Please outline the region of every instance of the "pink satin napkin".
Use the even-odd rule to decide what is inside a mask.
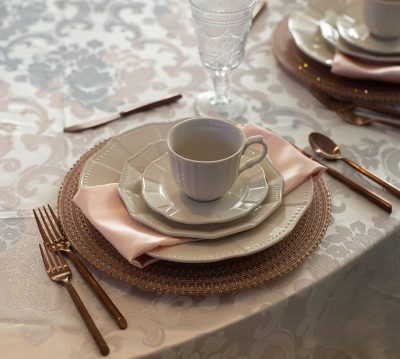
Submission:
[[[339,76],[357,79],[372,80],[395,83],[400,84],[400,64],[381,64],[370,62],[365,62],[346,55],[340,52],[336,52],[334,56],[331,71],[334,74]]]
[[[159,246],[165,246],[183,243],[190,240],[186,238],[176,238],[165,235],[144,225],[130,217],[117,191],[118,183],[88,187],[84,186],[79,189],[73,200],[83,212],[88,219],[116,249],[126,259],[135,266],[142,268],[156,261],[145,253]],[[284,194],[288,193],[299,185],[311,175],[321,173],[326,168],[304,156],[289,143],[274,133],[257,126],[250,124],[243,127],[245,136],[262,135],[268,145],[268,154],[271,160],[284,179]]]

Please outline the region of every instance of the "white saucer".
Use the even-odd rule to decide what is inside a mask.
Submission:
[[[142,194],[145,201],[150,208],[169,219],[176,222],[190,224],[202,224],[227,222],[242,217],[258,206],[265,198],[267,194],[268,187],[262,167],[258,165],[254,166],[240,174],[231,189],[223,196],[215,201],[205,202],[200,202],[187,197],[179,188],[172,176],[168,152],[149,164],[145,169],[142,175]],[[249,160],[244,155],[244,160]]]
[[[363,8],[361,3],[355,4],[347,9],[346,13],[337,18],[337,27],[340,35],[350,44],[366,51],[379,54],[392,55],[400,53],[400,39],[392,40],[380,40],[371,36],[367,27],[364,22],[363,13]]]

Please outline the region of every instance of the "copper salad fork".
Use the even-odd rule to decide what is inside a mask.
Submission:
[[[94,322],[79,296],[70,281],[72,274],[71,270],[67,263],[61,254],[57,253],[52,253],[45,247],[44,251],[40,243],[39,246],[42,258],[47,274],[52,281],[62,284],[66,287],[74,303],[86,325],[89,331],[96,343],[102,355],[107,356],[109,353],[109,348],[103,337]]]
[[[50,205],[47,205],[48,211],[44,205],[43,208],[43,212],[39,207],[37,210],[40,216],[41,222],[35,210],[33,210],[34,216],[46,247],[53,252],[58,251],[68,255],[80,273],[105,307],[114,320],[121,329],[127,328],[127,321],[115,305],[108,296],[92,274],[89,271],[85,265],[75,253],[72,249],[72,245],[64,235],[62,229],[61,223],[55,214]]]

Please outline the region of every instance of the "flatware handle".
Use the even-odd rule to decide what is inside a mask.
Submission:
[[[260,16],[263,13],[267,6],[267,1],[265,0],[261,0],[257,1],[254,7],[252,17],[252,26],[255,22]]]
[[[74,125],[67,127],[65,127],[63,131],[66,132],[70,133],[79,132],[88,129],[98,127],[102,125],[106,124],[119,119],[122,117],[119,113],[115,113],[104,117],[96,118]]]
[[[69,281],[65,281],[64,283],[74,303],[86,325],[89,331],[97,345],[100,351],[103,356],[107,356],[109,353],[109,348],[103,337],[99,331],[92,318],[83,303],[78,294],[72,285]]]
[[[146,111],[151,109],[169,104],[174,102],[182,98],[182,94],[177,94],[169,97],[154,101],[151,102],[140,106],[133,106],[122,111],[120,113],[121,116],[127,116],[135,113],[140,112]]]
[[[391,213],[392,211],[392,205],[386,200],[380,196],[371,191],[355,182],[349,178],[341,174],[341,173],[330,167],[327,167],[327,173],[353,190],[372,202],[373,203],[386,211],[386,212]]]
[[[342,159],[349,165],[367,177],[380,185],[394,195],[399,198],[400,198],[400,190],[391,184],[384,180],[380,178],[363,167],[351,160],[343,157]]]
[[[112,301],[108,296],[92,274],[89,271],[83,262],[76,255],[73,251],[69,250],[67,253],[70,257],[77,269],[97,296],[119,327],[119,328],[123,329],[127,328],[127,321]]]
[[[336,179],[367,199],[387,212],[390,213],[392,212],[392,207],[391,203],[386,200],[385,199],[366,188],[337,171],[333,168],[326,165],[304,150],[296,146],[295,147],[306,156],[315,161],[326,167],[326,172],[332,177]]]
[[[361,103],[357,103],[357,107],[367,109],[375,112],[389,115],[395,117],[400,118],[400,111],[390,107],[382,106],[375,104]]]
[[[389,126],[395,128],[399,128],[400,130],[400,123],[396,123],[396,122],[383,119],[373,119],[374,122],[384,125]]]

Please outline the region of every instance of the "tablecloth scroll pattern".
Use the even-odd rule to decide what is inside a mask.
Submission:
[[[196,39],[191,22],[189,5],[179,0],[159,1],[98,0],[88,1],[12,0],[0,5],[0,257],[0,351],[2,358],[98,358],[96,349],[63,289],[50,282],[43,268],[38,250],[39,237],[30,209],[46,203],[56,206],[58,190],[69,169],[88,150],[101,141],[143,124],[193,116],[193,100],[195,95],[211,86],[206,71],[199,62]],[[400,206],[395,198],[339,163],[331,163],[335,168],[393,202],[393,213],[389,215],[328,176],[323,177],[331,196],[331,222],[318,248],[292,272],[253,288],[229,294],[201,297],[145,292],[108,276],[91,267],[107,292],[127,318],[129,326],[125,331],[118,330],[75,271],[73,281],[110,346],[115,358],[198,359],[330,358],[351,359],[398,359],[400,351],[400,280]],[[395,185],[400,187],[400,169],[399,132],[382,126],[350,127],[307,92],[308,74],[324,74],[326,90],[334,89],[333,94],[343,94],[337,84],[330,85],[328,70],[306,58],[294,48],[282,19],[307,1],[268,0],[268,8],[255,23],[248,38],[245,58],[232,77],[232,89],[246,99],[248,106],[240,124],[250,122],[268,128],[301,147],[307,147],[307,135],[316,130],[339,140],[345,154]],[[184,97],[176,104],[133,116],[100,128],[73,134],[62,133],[64,126],[107,114],[142,101],[149,100],[179,92]],[[294,55],[294,62],[287,63],[304,77],[298,81],[276,61],[275,45]],[[399,87],[382,100],[389,105],[399,101]],[[373,85],[367,93],[383,95],[390,87]],[[277,32],[284,26],[279,42],[274,41]],[[363,98],[365,87],[361,86],[356,98]]]

